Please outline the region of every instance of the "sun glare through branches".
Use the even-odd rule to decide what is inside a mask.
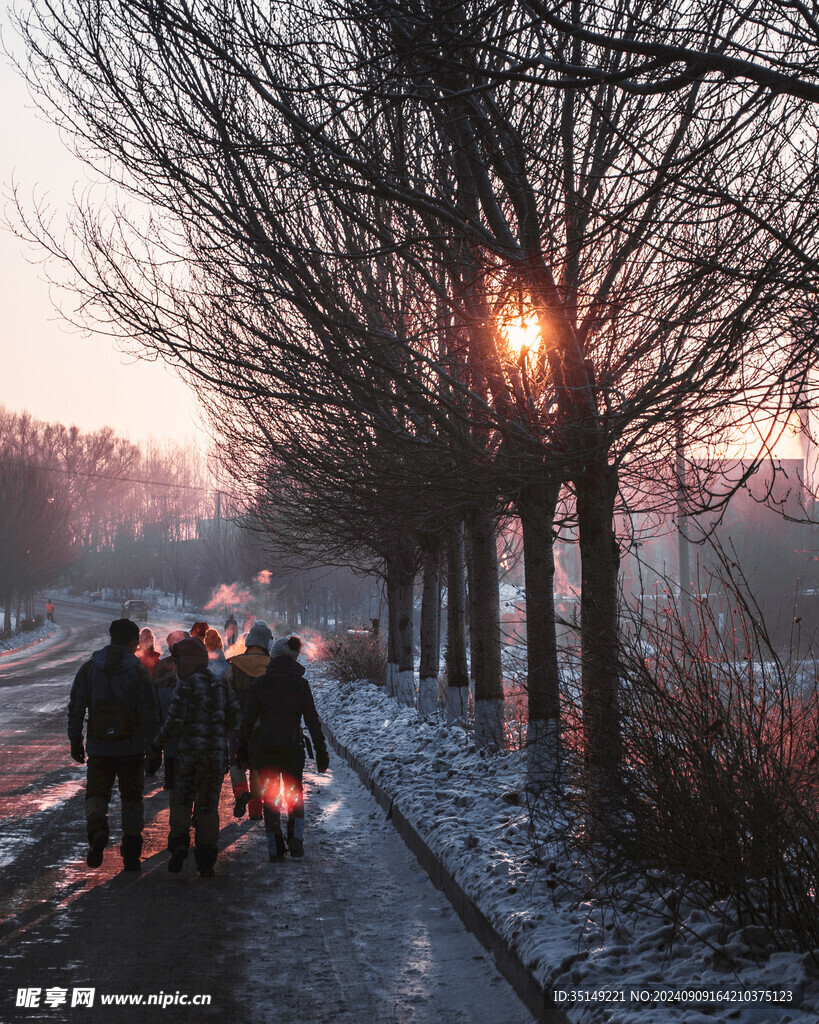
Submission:
[[[531,313],[526,316],[516,315],[500,319],[500,330],[511,355],[518,358],[523,354],[537,350],[541,343],[541,330],[536,314]]]

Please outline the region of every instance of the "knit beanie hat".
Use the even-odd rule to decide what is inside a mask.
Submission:
[[[209,628],[204,635],[204,643],[208,651],[219,650],[223,649],[223,641],[218,631],[213,628]]]
[[[278,637],[273,643],[270,649],[270,656],[273,659],[290,654],[290,649],[288,645],[288,637]]]
[[[246,649],[256,645],[267,652],[272,639],[272,633],[267,623],[261,620],[256,620],[247,634],[245,642]]]
[[[181,640],[172,648],[172,653],[177,663],[177,674],[181,680],[199,669],[208,667],[209,662],[207,649],[201,639],[194,637],[189,637]]]
[[[296,636],[290,636],[277,638],[274,642],[270,650],[271,659],[287,655],[292,657],[296,657],[301,647],[301,642]]]

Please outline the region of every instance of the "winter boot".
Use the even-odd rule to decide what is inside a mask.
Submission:
[[[194,853],[197,867],[201,877],[213,877],[215,873],[214,868],[218,854],[218,850],[215,845],[205,844],[195,846]]]
[[[284,839],[282,835],[269,832],[267,838],[270,862],[282,862],[285,858],[285,848]]]
[[[246,785],[239,784],[233,787],[235,800],[233,812],[235,817],[240,818],[244,816],[247,806],[251,799],[250,792]]]
[[[89,847],[86,859],[87,866],[91,868],[97,868],[102,864],[103,858],[103,852],[108,843],[109,835],[107,830],[97,829],[89,839]]]
[[[129,872],[141,871],[140,859],[143,842],[141,835],[124,835],[119,849],[123,859],[123,870]]]
[[[304,856],[304,850],[303,841],[294,837],[289,842],[289,851],[292,858],[300,858]]]
[[[171,856],[168,865],[168,871],[172,873],[177,873],[181,872],[184,862],[188,854],[190,842],[190,835],[188,830],[178,832],[173,830],[169,835],[168,846],[171,852]]]

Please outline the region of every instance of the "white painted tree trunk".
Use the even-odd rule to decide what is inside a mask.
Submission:
[[[423,586],[420,631],[420,642],[421,652],[419,669],[418,709],[423,718],[432,718],[436,712],[438,688],[438,673],[440,658],[440,567],[439,560],[440,544],[437,537],[434,544],[428,540],[423,559]]]
[[[447,720],[450,725],[457,724],[466,727],[469,683],[466,643],[466,617],[465,613],[466,599],[464,542],[463,523],[451,530],[448,539],[448,581],[446,665],[447,677],[447,694],[446,698]]]
[[[394,662],[388,662],[387,666],[385,690],[388,696],[392,697],[396,697],[397,693],[398,664]]]
[[[399,670],[397,676],[396,696],[399,703],[408,706],[414,706],[415,700],[415,678],[413,669],[407,670]]]
[[[447,690],[447,720],[449,725],[459,725],[465,727],[467,720],[468,686],[463,686],[457,687],[449,686]]]
[[[418,709],[423,718],[432,718],[437,710],[438,692],[438,680],[437,676],[432,676],[419,679],[418,704]]]
[[[475,739],[476,747],[492,750],[502,750],[504,745],[503,720],[503,700],[499,698],[490,698],[475,701]]]
[[[477,746],[497,750],[504,749],[503,719],[503,690],[501,656],[500,611],[496,527],[493,513],[489,507],[478,506],[471,511],[469,518],[469,530],[472,567],[471,578],[473,593],[470,603],[471,643],[470,659],[475,681],[475,737]]]

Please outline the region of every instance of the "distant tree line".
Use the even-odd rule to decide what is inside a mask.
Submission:
[[[67,585],[78,593],[112,590],[121,598],[140,595],[147,587],[175,595],[182,609],[192,603],[203,607],[220,584],[252,581],[266,566],[271,580],[263,589],[256,586],[252,600],[234,610],[274,611],[294,627],[360,618],[372,609],[373,581],[363,586],[349,574],[310,570],[288,558],[271,563],[260,534],[213,485],[201,455],[178,443],[152,441],[140,446],[118,436],[109,428],[88,432],[0,409],[0,601],[4,609],[3,632],[11,632],[14,611],[18,625],[22,615],[33,615],[33,594],[48,586]]]

